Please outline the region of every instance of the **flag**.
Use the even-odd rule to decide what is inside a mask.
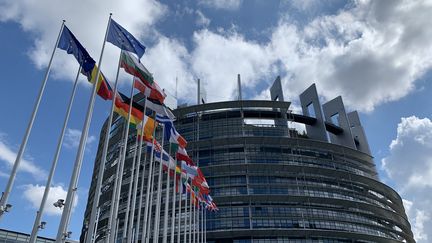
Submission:
[[[135,88],[139,89],[140,91],[144,93],[143,89],[147,86],[149,88],[153,91],[155,98],[148,96],[146,96],[157,100],[162,104],[166,96],[165,92],[159,86],[154,80],[153,76],[150,73],[145,67],[136,57],[127,52],[122,51],[120,61],[120,67],[124,69],[128,73],[132,75],[138,79],[135,79],[141,81],[141,85]]]
[[[136,38],[125,29],[117,23],[112,19],[111,19],[109,28],[108,32],[107,41],[118,47],[123,50],[129,51],[134,53],[140,58],[142,57],[145,51],[145,46],[140,43]]]
[[[194,178],[199,175],[197,170],[198,168],[195,166],[189,165],[184,161],[181,161],[181,168],[183,172],[185,172],[188,177],[193,179]]]
[[[195,165],[191,158],[189,157],[185,148],[180,147],[179,146],[176,154],[176,157],[178,160],[187,162],[190,165]]]
[[[139,138],[143,132],[144,139],[146,140],[150,140],[153,136],[153,132],[157,124],[155,120],[145,115],[144,116],[144,129],[142,126],[142,122],[137,125],[137,132]],[[145,129],[144,130],[144,131],[141,130]]]
[[[120,67],[122,68],[128,73],[138,78],[146,85],[150,87],[152,87],[154,81],[153,77],[150,73],[145,67],[142,63],[140,63],[138,59],[132,55],[131,55],[127,52],[123,51],[121,52],[120,63]]]
[[[161,104],[156,101],[151,99],[147,99],[146,105],[147,107],[148,108],[154,111],[158,114],[160,114],[169,118],[172,120],[176,119],[175,118],[174,114],[170,111],[170,109],[165,106],[166,105]]]
[[[105,100],[111,100],[113,97],[113,93],[112,89],[109,84],[109,83],[106,78],[102,72],[100,72],[99,78],[97,84],[97,94],[102,98]],[[98,70],[97,65],[94,65],[94,66],[91,72],[87,73],[87,74],[83,72],[82,73],[87,76],[88,81],[94,84],[95,82]]]
[[[125,100],[123,96],[119,95],[117,95],[115,101],[115,105],[114,109],[116,113],[117,113],[126,119],[127,119],[129,112],[129,104],[130,100]],[[142,120],[144,115],[142,111],[134,107],[132,107],[130,119],[130,123],[136,127]]]
[[[166,116],[160,115],[161,114],[156,114],[156,119],[159,123],[163,123],[165,127],[165,129],[164,138],[172,143],[178,144],[180,148],[185,148],[187,144],[187,141],[177,132],[171,119]]]
[[[157,86],[157,89],[155,89],[146,85],[140,80],[136,77],[135,76],[134,83],[134,88],[138,89],[141,93],[145,95],[145,96],[158,101],[161,103],[163,103],[167,95],[165,93],[155,82],[153,86]],[[161,90],[161,92],[157,91],[160,90]]]
[[[57,46],[59,48],[66,51],[69,54],[73,54],[76,59],[81,66],[84,74],[86,75],[89,73],[91,73],[96,63],[85,49],[72,33],[67,27],[68,26],[64,26],[59,42]]]

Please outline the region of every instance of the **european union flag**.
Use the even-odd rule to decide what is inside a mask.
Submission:
[[[82,72],[86,75],[91,73],[95,65],[95,62],[89,54],[69,29],[65,26],[64,27],[57,47],[61,49],[66,51],[69,54],[73,54],[78,62],[82,67]]]
[[[145,51],[145,46],[140,43],[136,38],[125,29],[117,23],[112,19],[110,23],[109,31],[108,32],[107,41],[113,44],[123,50],[124,50],[135,53],[140,59],[142,57]]]

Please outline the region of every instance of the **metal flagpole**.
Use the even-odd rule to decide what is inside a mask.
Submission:
[[[171,152],[171,143],[169,142],[168,162],[167,171],[166,187],[165,202],[164,214],[163,235],[163,243],[167,243],[168,221],[168,219],[169,211],[168,213],[169,208],[170,188],[170,172]],[[162,152],[161,155],[161,164],[163,160]],[[175,169],[174,171],[174,177],[175,175]]]
[[[120,66],[121,54],[119,58],[114,89],[110,113],[107,126],[105,130],[103,149],[98,172],[97,182],[95,190],[90,218],[88,231],[85,242],[87,243],[94,242],[96,237],[97,229],[95,226],[96,222],[97,215],[96,215],[101,193],[101,190],[105,169],[108,147],[109,143],[111,126],[112,126],[114,112],[116,95],[117,95],[118,81]],[[111,225],[111,221],[109,221],[107,226],[109,230]],[[107,234],[109,238],[109,231],[108,229]]]
[[[152,174],[154,175],[152,178],[151,183],[150,194],[151,194],[150,198],[149,209],[149,216],[148,220],[147,229],[146,227],[147,234],[145,242],[148,243],[149,243],[151,234],[151,226],[152,220],[154,224],[154,218],[152,219],[153,201],[156,201],[154,200],[153,200],[155,196],[154,187],[154,182],[156,174],[155,171],[156,171],[156,167],[154,166]],[[152,162],[155,163],[155,161]]]
[[[113,221],[114,210],[114,206],[113,203],[115,199],[117,189],[117,185],[120,171],[119,161],[121,160],[120,156],[122,153],[122,147],[120,147],[119,150],[118,154],[119,154],[117,159],[115,179],[114,178],[111,200],[110,211],[107,226],[106,228],[105,243],[109,243],[110,237],[111,231],[111,226],[116,223],[111,221]]]
[[[178,220],[178,226],[177,243],[180,243],[181,237],[181,230],[182,208],[183,187],[182,176],[181,171],[180,173],[180,179],[179,184],[180,188],[179,198],[179,205]]]
[[[207,242],[207,210],[204,209],[204,242]]]
[[[45,206],[48,195],[50,190],[52,179],[54,175],[59,157],[61,150],[63,140],[69,119],[74,99],[76,93],[79,75],[81,71],[81,66],[80,64],[76,77],[72,91],[69,101],[68,106],[64,120],[63,126],[57,145],[56,151],[54,157],[48,177],[45,188],[44,193],[40,205],[39,209],[37,212],[29,242],[34,243],[36,242],[37,234],[40,227],[41,219]]]
[[[204,243],[204,218],[205,208],[205,204],[202,205],[201,221],[201,238],[203,243]]]
[[[197,206],[193,205],[193,234],[192,232],[193,236],[193,242],[196,243],[196,235],[197,237],[196,232],[197,228],[196,227],[196,207]],[[196,196],[195,196],[193,204],[195,204]]]
[[[101,62],[102,60],[108,32],[112,14],[110,14],[107,27],[103,44],[100,57],[98,64],[98,70],[93,88],[92,93],[89,104],[85,121],[80,140],[80,144],[78,150],[73,170],[66,199],[56,239],[57,243],[63,242],[65,238],[70,216],[72,212],[72,208],[73,202],[77,188],[77,184],[79,175],[81,169],[84,153],[84,151],[87,139],[93,111],[95,98],[97,89],[97,83],[99,79],[100,75]]]
[[[165,138],[164,140],[165,125],[163,125],[162,129],[162,133],[161,152],[161,160],[159,164],[158,179],[157,189],[157,193],[155,217],[155,221],[153,229],[154,229],[153,236],[153,242],[157,243],[159,240],[159,229],[160,217],[161,203],[161,199],[162,179],[162,159],[164,143]]]
[[[174,176],[173,185],[172,204],[171,225],[171,234],[170,243],[174,243],[175,237],[175,222],[176,216],[175,218],[176,208],[176,188],[178,187],[177,182],[176,168],[177,164],[177,157],[175,160]],[[174,155],[176,158],[175,154],[174,152]],[[181,177],[181,174],[180,175]]]
[[[130,179],[131,177],[129,184],[127,200],[126,207],[125,219],[124,220],[123,232],[122,239],[123,237],[122,243],[125,238],[127,242],[128,232],[129,234],[132,229],[132,224],[133,223],[129,224],[129,213],[131,212],[132,216],[130,218],[134,219],[133,218],[133,214],[134,212],[130,210],[131,198],[132,191],[134,182],[134,173],[139,174],[135,172],[135,171],[137,167],[139,171],[139,167],[136,165],[137,161],[136,159],[138,146],[138,136],[136,136],[136,139],[134,147],[134,152],[133,157],[132,166],[130,170],[131,174]]]
[[[146,98],[144,95],[144,99],[143,118],[141,124],[141,131],[140,135],[141,139],[140,139],[138,148],[138,156],[137,160],[136,171],[134,180],[133,197],[132,196],[131,216],[129,220],[129,226],[130,224],[129,230],[127,234],[128,235],[127,239],[127,243],[131,243],[132,242],[133,234],[132,232],[135,212],[136,200],[136,195],[138,184],[141,161],[142,149],[142,144],[144,133],[145,120],[146,108]],[[140,210],[141,208],[139,208],[139,213],[137,219],[137,227],[136,231],[138,232],[140,219]],[[140,207],[141,207],[141,200],[139,206]],[[138,129],[137,131],[137,138],[138,136]],[[145,167],[144,167],[143,172],[145,171]],[[144,166],[145,166],[145,159],[144,161]]]
[[[185,192],[185,204],[184,221],[184,227],[183,242],[186,243],[187,238],[186,234],[187,236],[187,217],[188,219],[187,214],[188,216],[187,211],[188,206],[187,199],[187,189]],[[186,180],[187,182],[187,178],[186,176]]]
[[[149,223],[151,215],[151,213],[149,217],[149,214],[150,209],[149,207],[151,203],[152,200],[149,198],[153,195],[149,192],[152,192],[153,184],[154,171],[153,167],[154,163],[154,150],[155,144],[154,146],[155,141],[155,137],[156,125],[153,133],[152,146],[150,156],[150,162],[146,191],[146,200],[144,213],[143,224],[143,230],[141,242],[143,243],[146,242],[147,236],[147,232],[150,234],[147,229],[147,225],[151,224]]]
[[[190,199],[189,206],[189,222],[188,229],[189,227],[188,231],[189,230],[188,234],[189,238],[189,243],[192,243],[192,233],[191,235],[192,229],[192,214],[193,210],[192,201],[193,200],[192,197],[192,190],[190,187],[190,191],[191,190],[189,195]]]
[[[31,117],[24,136],[23,140],[21,144],[15,161],[4,192],[3,193],[0,200],[0,220],[4,213],[12,206],[8,203],[8,199],[14,183],[16,177],[17,171],[21,162],[23,154],[25,150],[33,125],[45,88],[49,75],[53,58],[57,48],[63,29],[65,24],[65,20],[63,20],[53,51],[51,55],[50,59],[45,75],[44,79],[40,88],[38,96],[35,103]]]
[[[127,120],[125,124],[126,128],[124,131],[123,143],[123,147],[122,154],[119,166],[120,166],[120,172],[117,185],[118,189],[116,192],[116,198],[114,202],[114,214],[116,221],[119,220],[119,213],[118,211],[120,199],[122,183],[123,179],[124,164],[125,164],[127,150],[130,122],[131,114],[132,110],[133,98],[134,86],[132,82],[132,84],[130,96],[129,108]],[[115,242],[114,234],[111,233],[110,238],[110,242]],[[126,226],[128,222],[124,221],[124,226]],[[113,230],[115,229],[112,225],[111,228]],[[124,227],[123,230],[126,230],[126,227]]]

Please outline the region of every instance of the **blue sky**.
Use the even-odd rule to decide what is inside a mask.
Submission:
[[[179,102],[195,103],[195,78],[201,78],[209,101],[234,99],[237,73],[241,74],[245,99],[269,99],[268,88],[277,75],[281,75],[286,99],[293,102],[292,109],[298,113],[298,95],[314,81],[323,102],[342,94],[347,110],[359,111],[382,180],[399,191],[403,199],[418,242],[427,242],[432,236],[432,215],[430,210],[432,186],[432,124],[431,120],[432,64],[432,28],[428,17],[432,7],[432,1],[342,1],[336,0],[314,1],[203,0],[193,1],[170,1],[134,0],[124,4],[108,1],[102,7],[97,0],[59,2],[52,0],[42,2],[3,0],[0,4],[0,25],[2,53],[0,60],[2,68],[0,98],[3,117],[0,121],[0,188],[4,189],[10,169],[22,138],[62,20],[66,19],[69,27],[94,58],[98,59],[109,12],[113,13],[114,18],[148,47],[142,61],[154,75],[159,84],[171,95],[175,94],[175,80],[177,76]],[[58,50],[44,97],[27,147],[23,169],[19,172],[9,201],[15,206],[1,221],[0,227],[25,232],[30,232],[49,168],[78,66],[74,58]],[[90,87],[82,77],[76,98],[49,203],[65,196],[76,151],[77,143],[90,93]],[[109,103],[97,99],[78,189],[78,197],[70,228],[75,239],[79,237],[100,129],[108,113]],[[114,80],[119,50],[107,43],[102,69],[110,80]],[[51,207],[43,218],[48,224],[40,235],[53,237],[57,229],[60,211]],[[129,92],[130,77],[122,72],[120,79],[122,92]]]

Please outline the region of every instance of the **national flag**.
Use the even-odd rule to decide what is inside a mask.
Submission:
[[[181,168],[183,172],[185,172],[188,177],[193,179],[194,178],[199,175],[198,174],[198,173],[197,169],[199,169],[195,166],[188,165],[185,161],[181,161]]]
[[[124,99],[125,97],[121,95],[116,95],[114,111],[117,113],[126,119],[127,119],[129,112],[129,104],[130,100],[126,100]],[[140,110],[135,107],[132,107],[130,119],[130,123],[136,127],[142,120],[144,116],[143,111]]]
[[[165,116],[171,119],[171,120],[175,120],[175,116],[174,115],[170,110],[169,108],[168,108],[164,105],[160,103],[155,100],[149,99],[147,99],[146,104],[147,108],[148,108],[154,111],[158,114]]]
[[[146,85],[140,80],[136,77],[134,79],[134,88],[138,89],[139,91],[147,97],[158,101],[161,103],[163,103],[167,95],[165,93],[155,82],[153,85],[154,87],[158,87],[156,89],[148,86]]]
[[[153,136],[153,132],[157,124],[157,122],[153,119],[151,118],[146,115],[144,115],[144,121],[138,124],[136,128],[137,128],[137,133],[139,137],[143,134],[145,140],[150,140]],[[144,129],[142,126],[143,122],[144,124]],[[144,130],[144,131],[141,130],[145,129]]]
[[[186,149],[181,147],[178,147],[177,153],[176,154],[176,158],[180,161],[185,161],[190,165],[195,165],[195,164],[192,160],[188,155]]]
[[[88,76],[89,73],[91,73],[96,63],[85,49],[73,34],[67,27],[68,26],[64,26],[59,42],[57,46],[59,48],[66,51],[69,54],[73,54],[76,59],[81,66],[82,68],[83,73]]]
[[[108,32],[107,41],[113,44],[123,50],[129,51],[134,53],[140,58],[142,57],[145,51],[145,46],[140,43],[136,38],[120,25],[115,21],[111,19],[109,28]]]
[[[106,78],[102,72],[100,72],[99,77],[96,88],[97,90],[97,94],[102,98],[105,100],[112,100],[113,96],[113,92],[111,87],[110,87],[109,83]],[[94,84],[97,74],[98,70],[97,65],[94,65],[94,66],[91,72],[87,74],[88,81]],[[85,73],[82,74],[86,75]]]
[[[172,143],[178,144],[180,148],[185,148],[187,144],[187,141],[177,132],[171,119],[166,116],[160,115],[161,114],[156,114],[156,119],[159,123],[163,123],[165,127],[165,129],[164,138]]]
[[[122,50],[120,61],[120,67],[124,69],[128,73],[134,76],[141,83],[136,84],[135,88],[139,89],[144,94],[146,86],[151,89],[154,97],[146,96],[156,100],[157,100],[162,104],[166,96],[166,95],[163,89],[159,87],[159,85],[155,82],[153,77],[143,64],[139,62],[137,58],[129,53]]]

